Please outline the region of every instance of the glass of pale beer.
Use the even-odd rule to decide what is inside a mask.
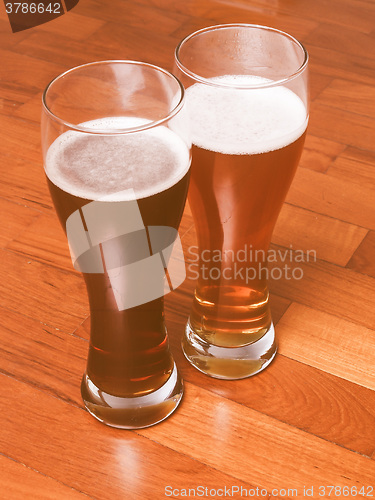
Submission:
[[[184,117],[184,90],[178,79],[166,71],[153,65],[132,61],[101,61],[74,68],[59,76],[48,85],[43,96],[42,127],[42,141],[45,171],[50,192],[58,216],[67,236],[74,266],[83,273],[89,298],[91,325],[87,368],[82,380],[81,391],[85,406],[92,415],[107,425],[128,429],[146,427],[161,421],[175,410],[182,397],[183,385],[170,351],[164,319],[163,296],[183,281],[185,268],[179,273],[170,267],[175,250],[180,244],[177,231],[185,204],[190,172],[190,146]]]
[[[237,379],[248,377],[264,369],[274,358],[276,351],[275,337],[269,304],[269,293],[267,283],[267,255],[273,229],[296,170],[303,147],[308,119],[308,55],[302,44],[288,34],[272,28],[256,25],[233,24],[208,27],[188,36],[179,43],[175,55],[175,73],[184,85],[193,143],[190,187],[188,197],[197,233],[198,251],[193,253],[191,266],[198,277],[191,311],[182,344],[185,356],[197,369],[216,378]]]

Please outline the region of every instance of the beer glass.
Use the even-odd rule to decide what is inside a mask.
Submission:
[[[190,249],[190,267],[194,275],[198,277],[190,316],[182,343],[185,356],[199,370],[214,377],[225,379],[239,379],[258,373],[272,361],[276,352],[275,334],[270,312],[267,282],[267,254],[274,226],[295,172],[303,147],[308,117],[308,55],[303,46],[293,37],[276,29],[257,25],[231,24],[205,28],[188,36],[179,43],[175,55],[175,73],[185,87],[187,111],[189,115],[193,144],[190,188],[188,196],[197,232],[198,249]]]
[[[83,273],[89,298],[91,325],[87,368],[82,380],[81,391],[85,406],[92,415],[107,425],[128,429],[146,427],[162,420],[175,410],[182,397],[183,385],[170,351],[164,319],[163,296],[184,281],[184,264],[180,273],[169,265],[174,259],[174,252],[181,247],[177,231],[183,211],[187,193],[190,170],[190,146],[183,113],[184,91],[180,82],[167,71],[149,64],[132,61],[100,61],[76,67],[59,76],[48,85],[43,96],[42,127],[42,141],[45,171],[50,192],[58,216],[67,236],[74,266]]]

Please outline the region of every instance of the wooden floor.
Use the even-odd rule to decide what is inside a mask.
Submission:
[[[265,498],[321,497],[328,498],[375,498],[375,311],[374,297],[375,203],[375,3],[371,0],[82,0],[71,12],[45,25],[13,34],[1,2],[0,35],[0,254],[0,499],[165,499],[174,490],[173,498],[183,497],[185,489],[194,489],[197,497],[208,487],[206,498],[238,498],[244,497]],[[304,43],[311,56],[311,118],[305,151],[273,236],[273,249],[316,250],[317,260],[301,263],[303,279],[270,281],[279,348],[277,358],[264,373],[250,379],[232,382],[214,380],[194,370],[183,357],[179,345],[190,304],[193,283],[189,280],[167,299],[167,320],[173,352],[186,383],[184,401],[172,418],[154,427],[136,432],[109,429],[95,420],[83,409],[79,383],[84,370],[88,344],[88,307],[83,280],[72,268],[65,238],[54,213],[42,170],[39,126],[41,91],[55,75],[75,65],[99,59],[137,59],[172,68],[174,46],[184,36],[200,27],[229,22],[245,22],[269,25],[290,32]],[[188,207],[180,229],[185,246],[195,241],[192,220]]]

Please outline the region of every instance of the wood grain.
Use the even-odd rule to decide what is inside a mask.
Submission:
[[[333,80],[322,92],[316,102],[317,102],[340,109],[359,114],[373,118],[375,114],[375,89],[371,86],[343,80]]]
[[[93,19],[92,16],[83,16],[77,13],[77,9],[69,12],[69,39],[72,40],[82,41],[84,43],[88,36],[89,36],[96,32],[104,23],[104,21],[100,19]],[[63,35],[67,34],[66,18],[61,17],[52,22],[41,25],[37,32],[43,33],[44,32],[51,33],[55,35]],[[32,31],[28,31],[27,34],[27,40],[32,32]]]
[[[311,258],[309,262],[293,262],[288,266],[292,269],[299,268],[298,275],[299,279],[286,279],[284,275],[278,280],[280,273],[276,272],[273,279],[272,269],[276,267],[282,268],[282,263],[269,263],[270,279],[269,284],[271,292],[304,305],[310,306],[321,311],[347,319],[355,324],[363,325],[367,328],[372,329],[375,322],[374,293],[374,279],[347,269],[322,261],[311,262]]]
[[[173,38],[169,35],[158,31],[153,32],[149,31],[144,31],[131,25],[126,25],[122,23],[107,23],[93,35],[86,40],[88,44],[95,43],[106,47],[112,54],[111,58],[132,59],[140,60],[165,67],[166,69],[171,70],[173,66],[173,56],[176,43],[178,39],[177,37]]]
[[[189,454],[181,453],[155,442],[153,438],[145,438],[136,433],[109,428],[96,421],[83,409],[74,407],[55,397],[47,395],[44,391],[16,381],[12,378],[1,375],[1,395],[0,404],[4,415],[0,444],[5,455],[16,461],[22,461],[27,467],[31,466],[40,473],[70,486],[75,489],[95,498],[111,499],[115,496],[142,500],[146,498],[163,498],[166,485],[172,485],[176,488],[192,488],[203,483],[207,488],[229,486],[234,483],[250,489],[252,485],[240,480],[235,480],[229,475],[190,458]],[[31,437],[43,430],[37,446]],[[20,427],[17,416],[22,414],[25,421]],[[17,436],[16,441],[10,436]]]
[[[348,261],[347,267],[356,271],[366,274],[375,278],[375,264],[374,260],[375,250],[375,231],[370,231],[366,236],[359,247],[353,254],[349,262]]]
[[[329,167],[327,171],[328,175],[344,179],[361,186],[367,186],[374,190],[375,186],[375,171],[374,167],[375,157],[375,153],[348,147],[342,154],[341,153]]]
[[[356,54],[334,50],[327,46],[322,47],[318,44],[309,43],[308,46],[310,57],[310,67],[311,71],[334,78],[340,78],[350,80],[354,82],[360,82],[371,85],[374,81],[373,60],[367,57],[366,51],[361,53],[360,59]],[[328,133],[325,138],[330,137]]]
[[[50,80],[65,69],[63,66],[56,64],[45,65],[43,62],[36,58],[27,56],[13,51],[0,49],[0,56],[2,63],[0,76],[2,85],[7,84],[11,86],[21,86],[36,92],[41,91],[48,84]],[[25,79],[26,74],[27,78]]]
[[[304,485],[299,471],[303,469],[303,481],[316,487],[321,484],[352,485],[356,483],[371,484],[375,473],[375,461],[339,447],[331,443],[315,437],[254,411],[210,393],[203,389],[187,383],[187,393],[200,410],[194,412],[185,404],[176,415],[174,419],[160,425],[154,429],[138,431],[141,435],[148,436],[206,464],[219,469],[225,468],[228,473],[241,480],[255,480],[257,485],[268,489],[293,487],[302,490]],[[184,438],[184,430],[191,421],[196,423],[194,435]],[[245,463],[235,450],[244,449],[247,459]],[[216,433],[211,439],[207,439],[212,428],[220,428],[220,433]],[[298,456],[298,468],[295,467],[295,456]],[[268,472],[272,467],[272,477]],[[201,447],[204,439],[205,446]]]
[[[207,383],[205,375],[191,370],[190,365],[181,353],[180,345],[182,333],[180,325],[170,319],[167,324],[173,354],[185,380],[221,396],[239,403],[290,425],[354,451],[370,457],[375,449],[375,435],[372,431],[375,427],[375,417],[374,412],[375,398],[374,391],[357,384],[348,381],[343,377],[334,376],[327,371],[321,370],[304,363],[279,349],[279,354],[268,370],[253,378],[251,384],[244,380],[230,382],[214,379]],[[86,320],[76,333],[81,336],[88,335],[88,323]],[[276,321],[276,331],[279,339],[286,330]],[[293,344],[293,348],[299,347]],[[167,316],[172,317],[171,313]]]
[[[374,390],[375,386],[375,341],[370,329],[353,324],[343,319],[297,304],[292,304],[282,318],[278,325],[279,345],[279,351],[287,356],[368,388]]]
[[[51,211],[52,203],[48,191],[44,173],[42,167],[43,163],[41,155],[40,138],[40,129],[38,124],[18,118],[2,116],[0,115],[1,124],[0,133],[0,140],[5,144],[7,149],[0,158],[0,197],[10,200],[14,202],[41,210]]]
[[[177,490],[170,498],[182,498],[181,491],[201,485],[209,490],[202,498],[215,498],[209,489],[242,487],[248,490],[264,487],[265,495],[252,498],[295,498],[288,488],[296,488],[300,498],[304,487],[314,487],[313,498],[319,498],[319,486],[375,486],[375,267],[375,173],[375,87],[374,2],[370,0],[286,0],[191,0],[179,3],[173,0],[82,0],[68,13],[52,22],[12,34],[4,7],[0,6],[0,439],[0,499],[92,499],[165,500],[167,484]],[[156,426],[135,432],[112,429],[97,422],[84,409],[79,389],[89,346],[90,318],[83,278],[72,267],[65,236],[55,214],[44,177],[40,138],[41,94],[50,80],[72,66],[102,59],[137,59],[172,69],[174,48],[180,39],[194,30],[214,24],[233,22],[258,23],[280,28],[299,38],[310,54],[310,122],[302,159],[273,234],[271,250],[283,252],[293,249],[291,267],[302,269],[301,280],[270,275],[271,306],[278,342],[278,354],[268,369],[253,378],[229,382],[210,378],[191,367],[179,347],[196,285],[188,266],[185,283],[165,298],[166,323],[173,355],[186,384],[182,405],[171,418]],[[190,209],[187,204],[179,231],[188,264],[189,247],[197,243]],[[303,262],[296,262],[297,249],[305,252]],[[280,261],[269,263],[270,272],[284,264]],[[307,251],[316,251],[316,258],[307,259]],[[348,498],[341,489],[335,498]],[[237,493],[222,498],[243,498]]]
[[[310,127],[311,132],[318,136],[322,136],[329,135],[334,141],[363,149],[367,149],[371,151],[375,151],[375,145],[373,141],[375,130],[375,118],[373,117],[358,115],[355,110],[349,111],[322,104],[317,104],[311,114]]]
[[[44,323],[69,332],[73,331],[78,324],[88,315],[88,307],[83,278],[72,273],[46,265],[9,251],[0,250],[0,306],[21,313],[26,316],[37,319]],[[48,301],[44,300],[48,296]]]
[[[328,30],[328,25],[325,25],[323,21],[314,31],[307,36],[306,41],[308,43],[347,54],[357,56],[363,54],[365,57],[373,59],[375,58],[375,47],[372,41],[371,32],[367,33],[354,29],[350,25],[342,29],[331,25]],[[368,14],[371,16],[375,14],[373,3],[368,10]]]
[[[345,145],[320,137],[316,137],[309,133],[306,138],[305,145],[300,162],[300,167],[311,168],[309,169],[314,170],[325,173],[331,164],[338,156],[341,153],[346,149]]]
[[[182,38],[191,32],[209,25],[225,23],[234,23],[239,22],[257,24],[275,27],[288,32],[293,32],[295,36],[300,38],[304,37],[316,27],[316,23],[307,20],[302,25],[299,18],[289,14],[285,15],[281,12],[275,12],[275,10],[265,5],[261,6],[246,2],[241,3],[233,2],[217,2],[204,2],[195,11],[193,17],[183,24],[179,29],[174,32],[174,35]]]
[[[12,498],[12,500],[21,500],[25,498],[37,498],[41,500],[65,500],[68,498],[74,500],[84,500],[90,498],[85,494],[83,494],[64,484],[47,477],[28,467],[7,457],[0,455],[0,466],[2,473],[2,493],[0,493],[1,498]]]
[[[39,213],[35,210],[31,210],[24,206],[5,199],[0,199],[0,247],[3,248],[14,239],[38,217]]]
[[[301,250],[305,252],[314,251],[319,259],[343,266],[345,266],[351,257],[367,234],[367,230],[365,229],[324,215],[287,204],[284,204],[274,230],[272,242],[277,245],[295,250]]]
[[[345,179],[337,178],[307,169],[300,168],[297,172],[286,200],[290,204],[302,207],[315,212],[370,229],[375,228],[375,207],[372,201],[373,191],[368,185],[357,185]]]
[[[32,386],[36,387],[64,401],[68,401],[74,406],[83,407],[80,391],[80,382],[86,367],[86,361],[88,349],[88,342],[76,335],[66,335],[58,329],[47,325],[35,319],[28,318],[21,314],[2,308],[0,322],[1,342],[2,372]]]
[[[318,0],[307,5],[300,2],[293,2],[292,6],[293,12],[301,18],[314,20],[322,25],[322,13],[324,12],[326,19],[329,19],[330,27],[334,29],[337,28],[349,28],[358,30],[367,33],[371,33],[373,29],[373,25],[371,22],[371,13],[375,12],[372,2],[360,1],[355,5],[349,0],[345,0],[341,1],[337,0],[332,1],[328,4],[322,0]],[[278,10],[289,13],[289,4],[278,6]],[[254,2],[262,5],[269,3],[261,0]],[[241,1],[245,4],[245,0]],[[344,33],[345,29],[341,29]]]

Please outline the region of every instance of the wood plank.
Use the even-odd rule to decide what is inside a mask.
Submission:
[[[244,17],[248,11],[273,11],[276,15],[300,19],[301,26],[312,21],[322,23],[322,12],[325,12],[325,18],[329,20],[333,25],[337,25],[345,27],[355,28],[361,31],[370,33],[374,27],[371,21],[371,14],[374,10],[372,4],[364,1],[358,0],[355,8],[350,0],[344,0],[344,2],[332,1],[329,4],[323,0],[315,0],[313,4],[304,2],[281,3],[277,0],[255,0],[250,3],[246,0],[221,0],[200,2],[199,0],[191,0],[187,5],[183,4],[177,4],[172,0],[138,0],[140,4],[147,5],[151,3],[165,10],[177,10],[183,13],[187,13],[193,16],[208,17],[212,8],[219,5],[223,5],[228,7],[228,14],[231,13],[230,7],[234,8],[236,13],[241,10],[244,12],[235,20],[238,22],[253,22],[251,18]],[[363,15],[365,11],[368,15]]]
[[[38,218],[25,230],[21,233],[8,244],[7,249],[37,261],[63,269],[75,274],[80,275],[80,273],[74,269],[70,255],[67,239],[56,214],[52,210],[51,213],[45,213],[39,214]]]
[[[10,201],[0,198],[0,247],[4,248],[7,244],[17,237],[18,234],[22,232],[39,216],[39,212],[33,209],[30,209],[22,205],[10,202]]]
[[[88,496],[62,483],[52,479],[33,470],[20,463],[6,457],[0,454],[0,468],[2,472],[2,490],[1,497],[16,500],[23,500],[26,498],[38,498],[38,500],[65,500],[68,498],[72,500],[88,500]]]
[[[11,28],[5,9],[0,9],[0,46],[4,49],[12,48],[10,49],[16,48],[19,41],[23,40],[27,36],[27,32],[19,32],[16,34],[12,34]]]
[[[216,470],[171,449],[135,433],[107,427],[97,421],[86,412],[38,390],[4,375],[0,375],[0,403],[2,414],[7,416],[3,419],[0,434],[0,447],[6,455],[52,478],[88,495],[105,500],[116,498],[126,498],[143,500],[147,498],[164,498],[165,487],[171,484],[176,488],[196,488],[200,483],[210,488],[232,486],[234,478],[223,472]],[[249,489],[252,484],[237,479],[234,483]],[[24,423],[21,427],[18,422],[19,415],[23,416]]]
[[[359,246],[348,263],[347,267],[356,271],[362,273],[366,274],[375,278],[375,263],[374,259],[375,251],[375,231],[370,231]]]
[[[367,234],[367,230],[354,225],[285,203],[281,211],[273,233],[272,240],[274,244],[295,250],[301,250],[305,252],[312,250],[315,251],[318,259],[327,261],[338,265],[345,266],[348,262],[359,245]]]
[[[335,26],[354,28],[360,31],[370,33],[373,28],[371,21],[372,15],[374,12],[374,6],[372,2],[358,0],[355,5],[349,0],[332,0],[328,3],[323,0],[315,0],[314,3],[297,2],[287,3],[281,3],[276,0],[255,0],[253,3],[261,5],[271,5],[280,12],[285,12],[289,15],[292,13],[305,21],[305,19],[311,19],[317,21],[320,25],[322,22],[322,13],[324,13],[324,20],[329,19],[329,24]],[[237,3],[246,4],[246,0],[237,0]],[[221,2],[228,2],[231,0],[218,0]]]
[[[352,323],[348,321],[299,304],[292,304],[283,316],[278,324],[279,352],[291,358],[373,390],[375,389],[375,371],[374,367],[375,355],[375,342],[370,329]]]
[[[0,250],[0,306],[23,314],[66,332],[71,332],[88,316],[88,305],[83,278],[74,274],[24,257],[6,250]]]
[[[88,342],[73,335],[69,335],[39,321],[28,317],[23,314],[1,308],[0,324],[1,340],[0,350],[1,354],[0,368],[1,372],[23,382],[47,392],[53,396],[82,408],[83,406],[80,390],[81,379],[85,370],[88,351]]]
[[[361,84],[339,79],[335,79],[325,88],[316,101],[321,104],[352,112],[373,118],[375,114],[375,90],[373,86]]]
[[[374,0],[286,0],[191,0],[179,3],[173,0],[87,0],[57,20],[19,33],[12,33],[4,8],[0,9],[0,225],[0,357],[0,467],[2,471],[1,498],[82,498],[143,500],[165,498],[165,486],[196,488],[198,483],[213,488],[236,485],[267,488],[266,498],[292,498],[292,494],[279,489],[297,487],[299,497],[305,497],[303,487],[314,486],[314,497],[320,499],[318,486],[330,484],[341,486],[375,485],[375,402],[374,377],[373,348],[374,308],[375,270],[372,260],[375,248],[374,205],[375,117],[373,108],[375,81]],[[297,262],[295,251],[290,266],[302,269],[303,279],[270,278],[271,305],[281,350],[267,370],[250,379],[230,382],[212,379],[193,369],[183,356],[180,343],[195,284],[190,273],[182,286],[165,298],[167,324],[172,352],[187,385],[183,403],[174,416],[158,426],[137,433],[120,431],[99,424],[83,410],[79,385],[86,360],[90,323],[83,278],[72,268],[64,235],[56,219],[44,177],[40,147],[40,96],[47,82],[62,71],[82,62],[111,58],[144,60],[172,70],[174,48],[180,39],[197,28],[227,22],[256,22],[282,28],[300,39],[310,54],[311,119],[305,148],[296,177],[274,233],[272,249],[284,252],[289,248],[316,249],[318,261]],[[181,225],[182,244],[187,255],[196,238],[188,206]],[[270,264],[270,271],[286,264],[280,261]]]
[[[372,201],[374,196],[374,191],[368,186],[357,185],[345,179],[337,178],[307,169],[299,168],[292,183],[291,187],[286,198],[287,203],[301,207],[323,215],[329,216],[352,224],[370,229],[375,229],[375,206]]]
[[[20,118],[0,116],[2,127],[0,133],[0,137],[2,141],[7,141],[7,156],[1,161],[5,168],[6,162],[11,154],[17,158],[15,159],[21,158],[29,161],[33,161],[34,164],[38,163],[43,166],[40,141],[41,142],[40,122],[37,124]]]
[[[295,302],[311,307],[320,311],[344,318],[359,325],[372,329],[375,323],[375,315],[374,298],[375,282],[373,278],[355,272],[350,269],[345,269],[323,261],[297,262],[292,259],[292,262],[269,262],[269,287],[271,292]],[[272,271],[275,267],[282,270],[286,263],[289,267],[289,277],[284,276],[286,272]],[[292,278],[292,271],[298,268],[301,270],[295,272],[296,279]],[[278,247],[271,247],[278,251]]]
[[[180,344],[183,331],[182,323],[171,310],[167,308],[166,317],[170,342],[175,360],[184,380],[220,396],[234,401],[275,419],[336,444],[370,457],[375,449],[375,419],[374,411],[375,405],[375,395],[374,391],[292,359],[278,352],[275,359],[267,369],[250,379],[231,381],[212,379],[192,368],[182,353]],[[279,344],[279,327],[276,323],[276,337]]]
[[[0,141],[7,144],[7,149],[4,155],[0,155],[0,197],[5,198],[24,205],[33,207],[39,210],[50,212],[52,204],[48,190],[43,169],[43,162],[40,143],[40,125],[36,123],[18,118],[11,117],[0,116],[1,125],[0,130]]]
[[[18,53],[18,44],[24,40],[35,34],[52,33],[56,35],[68,35],[71,40],[78,40],[84,42],[86,38],[92,34],[100,27],[104,24],[104,21],[77,14],[76,8],[64,16],[59,17],[50,22],[39,25],[31,29],[15,33],[11,33],[11,28],[4,9],[4,15],[0,22],[0,40],[2,49],[9,48]],[[67,30],[67,23],[69,26],[69,30]]]
[[[7,116],[11,116],[17,109],[20,106],[27,102],[34,94],[35,90],[31,89],[25,90],[20,85],[7,83],[5,82],[0,83],[1,92],[0,105],[0,111],[1,115]]]
[[[0,77],[1,85],[5,84],[10,85],[20,85],[26,89],[31,89],[36,92],[42,92],[48,83],[56,76],[68,68],[58,64],[54,63],[47,65],[38,59],[13,52],[14,51],[0,49],[0,59],[2,63],[0,66]],[[28,77],[25,79],[25,74]]]
[[[352,55],[364,54],[366,58],[375,59],[375,47],[372,41],[372,37],[370,33],[363,33],[348,26],[345,30],[328,23],[321,22],[316,29],[309,33],[304,41],[308,44],[312,44],[329,50],[333,50],[347,54]],[[375,12],[373,8],[369,14],[373,16]],[[336,5],[336,13],[340,9]]]
[[[39,164],[33,162],[21,157],[25,151],[18,156],[15,155],[11,157],[11,168],[9,168],[9,158],[5,157],[0,158],[0,197],[10,200],[28,207],[34,208],[39,211],[43,211],[50,214],[52,210],[52,202],[49,194],[41,160]]]
[[[181,298],[173,294],[168,297],[167,322],[172,351],[184,379],[199,386],[205,383],[207,389],[214,393],[242,404],[294,426],[363,454],[370,455],[375,448],[375,434],[367,431],[375,426],[375,418],[372,411],[375,403],[375,393],[336,377],[331,376],[280,355],[265,372],[251,379],[231,382],[209,379],[192,368],[185,359],[180,348],[180,341],[182,330],[180,318],[173,313],[172,302],[176,305]],[[2,342],[1,371],[17,379],[40,388],[56,397],[77,406],[82,407],[80,392],[80,380],[85,367],[88,344],[80,338],[89,338],[89,317],[76,331],[74,336],[63,334],[34,320],[3,310],[1,314],[0,330]]]
[[[299,165],[302,167],[321,172],[326,172],[333,161],[345,150],[346,146],[328,139],[313,136],[308,129],[304,148]]]
[[[41,60],[51,63],[58,60],[60,64],[67,68],[86,63],[89,61],[113,59],[113,51],[105,45],[95,43],[95,38],[88,43],[83,45],[81,41],[70,38],[70,32],[66,32],[61,34],[52,33],[48,31],[31,32],[27,39],[19,43],[17,50],[26,56],[32,57],[36,57]],[[34,95],[34,111],[35,115],[31,113],[18,113],[18,115],[28,118],[40,120],[40,114],[41,102],[39,93]],[[27,102],[29,108],[32,104]],[[51,24],[47,22],[46,26]],[[81,31],[75,30],[79,33]]]
[[[375,153],[373,152],[355,148],[348,146],[343,153],[339,155],[339,158],[344,158],[351,159],[357,161],[361,163],[365,163],[369,165],[373,165],[375,161]]]
[[[375,144],[373,140],[375,133],[375,119],[344,110],[338,109],[330,106],[319,104],[315,104],[309,124],[309,132],[317,136],[331,139],[340,143],[371,151],[375,151]]]
[[[157,24],[157,32],[163,34],[167,35],[173,32],[186,19],[186,15],[178,13],[174,8],[166,12],[160,9],[158,5],[153,6],[148,3],[144,4],[140,10],[138,3],[126,0],[107,5],[105,10],[99,0],[93,1],[88,4],[82,3],[77,7],[76,12],[83,16],[103,20],[111,23],[120,19],[123,26],[135,28],[142,32],[154,32]]]
[[[312,104],[315,100],[321,93],[329,84],[333,79],[329,76],[320,74],[316,72],[310,73],[309,74],[309,92],[310,104]]]
[[[95,19],[91,17],[80,15],[77,6],[74,11],[70,11],[63,16],[57,18],[50,22],[41,25],[32,31],[28,31],[28,35],[32,35],[35,31],[42,34],[43,32],[66,36],[72,40],[80,41],[85,45],[86,38],[94,34],[97,29],[104,25],[104,20],[100,19]],[[67,30],[67,25],[69,25],[69,30]]]
[[[318,486],[324,484],[345,485],[372,484],[375,472],[375,461],[352,452],[275,420],[258,412],[213,394],[206,390],[186,383],[186,398],[195,403],[183,405],[173,418],[153,428],[138,431],[138,433],[157,442],[162,442],[168,446],[215,468],[224,469],[235,478],[243,480],[251,480],[255,485],[267,489],[270,493],[273,488],[297,488],[301,493],[305,485],[313,485],[317,490],[313,498],[318,498]],[[187,435],[185,430],[194,421],[194,433]],[[298,465],[296,468],[296,457],[298,457]]]
[[[151,5],[157,8],[166,12],[173,11],[183,14],[190,18],[196,16],[196,17],[205,18],[207,13],[210,9],[216,3],[215,1],[207,0],[204,3],[199,0],[191,0],[185,4],[181,3],[174,2],[173,0],[137,0],[138,4],[144,6],[149,6]]]
[[[87,44],[93,43],[105,46],[112,52],[112,59],[131,59],[148,62],[157,65],[161,66],[170,71],[172,70],[174,49],[176,44],[176,40],[167,35],[159,32],[143,31],[130,25],[115,23],[107,23],[92,36],[86,40]]]
[[[328,46],[324,47],[307,42],[306,46],[310,56],[310,72],[317,73],[335,78],[341,78],[356,82],[360,82],[371,85],[374,84],[375,79],[373,67],[373,60],[368,57],[364,51],[359,59],[357,54],[346,53],[331,49]]]
[[[273,293],[270,293],[270,298],[269,298],[271,314],[274,325],[278,323],[280,319],[286,311],[290,304],[290,300],[283,298],[285,297],[280,297]]]
[[[327,174],[331,176],[349,181],[360,186],[365,186],[375,190],[375,171],[374,167],[375,159],[375,153],[354,148],[347,148],[343,153],[339,155],[333,163],[328,167]]]
[[[191,33],[206,26],[227,23],[236,23],[240,22],[270,26],[281,30],[287,32],[300,39],[304,38],[318,26],[315,22],[307,20],[303,23],[300,22],[300,18],[292,15],[290,12],[286,15],[277,9],[266,6],[258,6],[253,3],[247,3],[240,4],[236,2],[204,2],[194,11],[192,16],[173,33],[172,35],[181,39]]]
[[[147,498],[150,493],[160,491],[160,474],[165,473],[173,466],[174,474],[173,481],[175,485],[192,486],[197,484],[214,485],[241,481],[243,477],[252,478],[254,485],[267,488],[289,486],[300,488],[304,482],[312,485],[324,484],[351,485],[356,482],[368,482],[374,472],[375,462],[274,420],[261,414],[189,384],[186,392],[192,404],[186,404],[187,397],[174,417],[155,427],[137,433],[149,438],[143,440],[139,435],[104,427],[85,412],[2,375],[1,379],[2,405],[5,397],[9,405],[0,436],[0,445],[9,456],[58,480],[62,479],[80,491],[104,498],[127,491],[131,498]],[[40,431],[40,420],[48,422],[43,428],[44,436],[36,448],[27,437]],[[141,459],[145,455],[148,463],[156,466],[149,469],[148,481],[141,480],[143,469]],[[100,474],[110,474],[111,482],[104,485],[107,490],[101,491],[101,484],[94,480]],[[194,436],[188,438],[183,431],[194,419],[196,423]],[[196,461],[211,463],[214,468],[225,468],[228,472],[225,476]],[[61,459],[61,450],[70,450],[69,469]],[[15,416],[20,413],[24,415],[25,425],[18,429]],[[268,457],[271,453],[273,466],[273,478],[269,475]],[[297,452],[300,466],[297,471],[294,466]],[[85,465],[85,474],[74,474]],[[157,444],[161,439],[169,448]],[[9,435],[17,436],[17,439],[7,440]],[[251,454],[248,448],[244,443],[251,443]],[[175,454],[174,449],[180,449],[180,454]],[[176,469],[176,458],[181,467]],[[56,435],[55,428],[62,431]],[[48,416],[44,413],[47,406]]]
[[[17,51],[25,55],[51,62],[59,59],[59,63],[65,66],[70,67],[88,62],[89,58],[93,60],[99,60],[102,58],[109,57],[110,52],[104,47],[92,42],[89,44],[82,44],[81,40],[77,39],[73,36],[71,31],[67,32],[66,29],[59,33],[51,32],[51,30],[41,31],[34,31],[30,33],[27,39],[22,41],[18,44]],[[85,38],[95,35],[95,31],[101,27],[105,26],[105,23],[92,19],[91,21],[97,24],[96,29],[86,35]],[[74,53],[78,46],[82,54]],[[76,30],[80,37],[82,32]],[[49,22],[44,26],[50,26]]]

